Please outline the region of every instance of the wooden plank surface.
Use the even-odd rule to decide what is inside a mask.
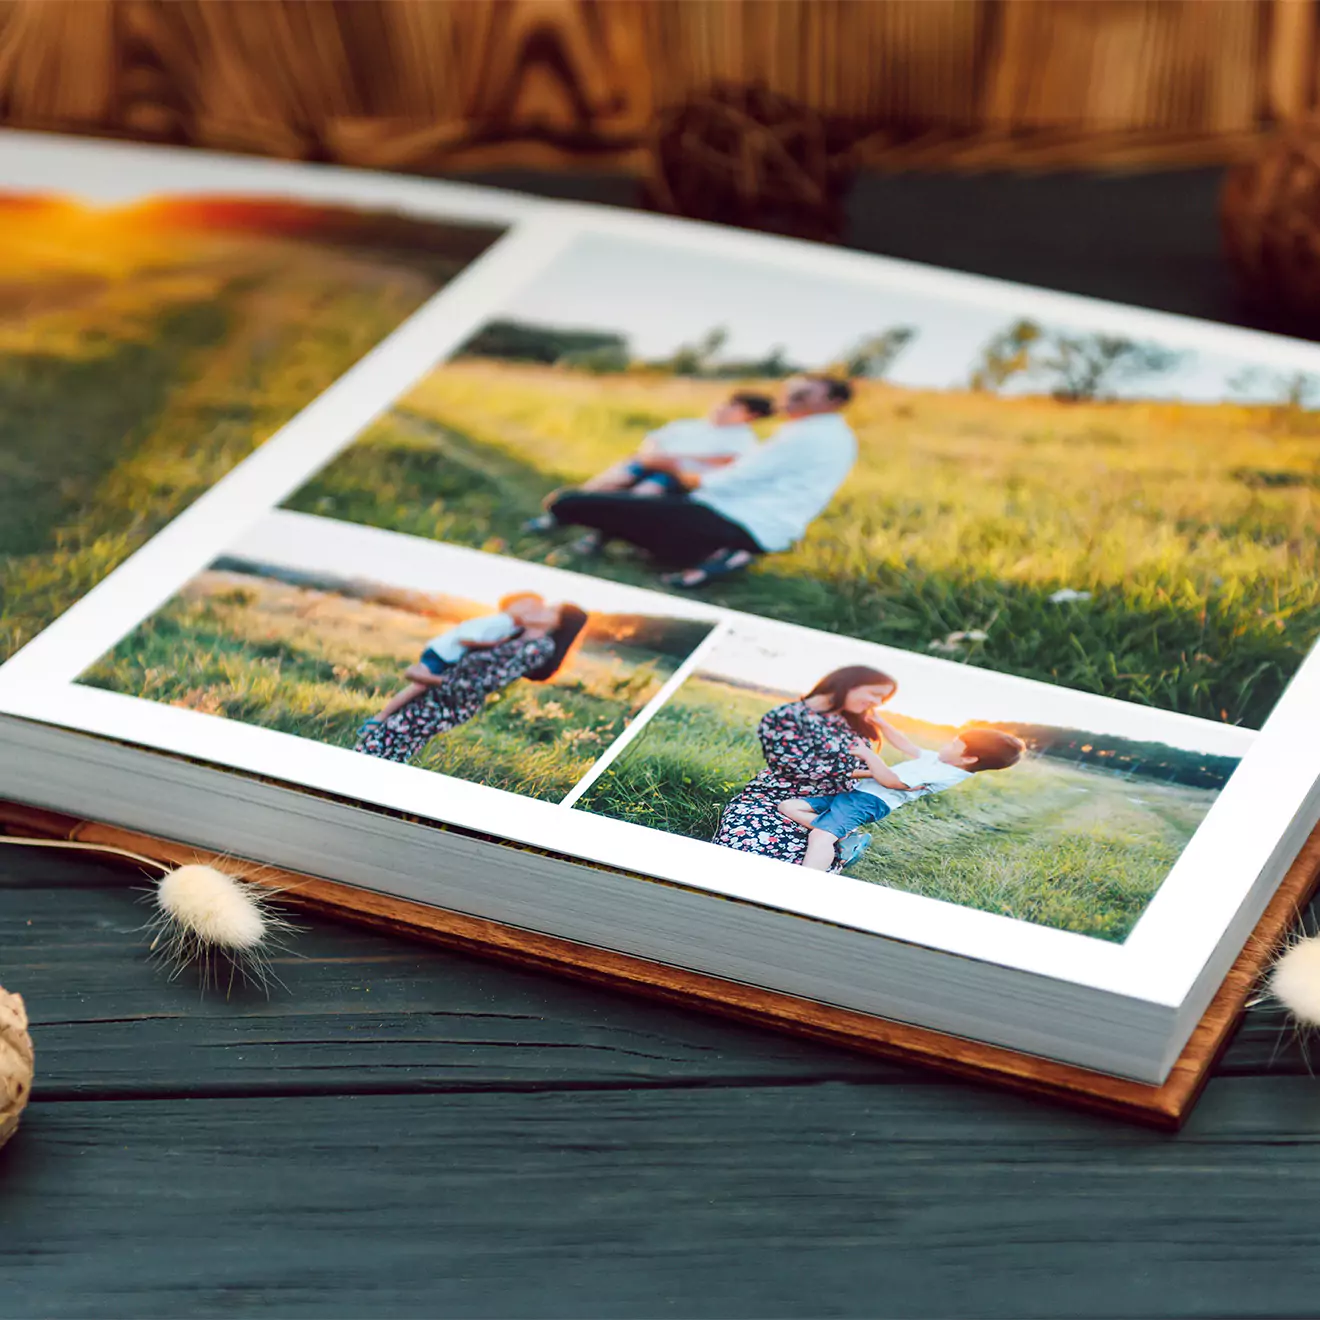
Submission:
[[[169,983],[145,954],[140,898],[121,868],[93,863],[75,866],[44,852],[0,857],[0,942],[4,983],[22,987],[33,1029],[39,1030],[42,1062],[34,1093],[41,1100],[62,1100],[79,1096],[285,1094],[579,1086],[710,1084],[840,1077],[865,1080],[908,1075],[905,1070],[838,1049],[827,1067],[818,1048],[777,1034],[743,1030],[696,1013],[656,1007],[595,989],[296,914],[304,929],[274,967],[283,984],[267,995],[252,987],[199,995],[194,980]]]
[[[1304,1208],[1320,1200],[1320,1095],[1296,1041],[1271,1009],[1257,1007],[1183,1134],[1174,1139],[945,1081],[911,1070],[309,917],[279,969],[286,990],[200,996],[193,980],[167,981],[146,962],[140,896],[119,868],[13,849],[0,856],[0,936],[4,978],[27,996],[38,1053],[38,1085],[19,1139],[0,1154],[0,1316],[221,1315],[256,1306],[282,1316],[427,1315],[1301,1315],[1315,1287]]]
[[[355,922],[390,935],[413,936],[539,972],[550,972],[700,1010],[905,1063],[920,1063],[954,1076],[1007,1088],[1162,1128],[1177,1128],[1193,1105],[1284,937],[1315,890],[1320,868],[1319,829],[1295,859],[1162,1085],[1151,1087],[968,1040],[648,962],[332,882],[235,859],[233,869],[282,894],[293,915],[311,913]],[[142,869],[124,858],[149,858],[158,863],[225,866],[228,858],[170,840],[0,801],[0,826],[14,834],[84,848],[99,846],[118,853],[120,868]]]
[[[1309,1077],[1219,1081],[1178,1139],[955,1087],[858,1084],[523,1094],[288,1098],[39,1104],[21,1141],[0,1153],[0,1271],[6,1316],[664,1316],[1313,1316],[1320,1275],[1309,1215],[1320,1189],[1320,1105]]]

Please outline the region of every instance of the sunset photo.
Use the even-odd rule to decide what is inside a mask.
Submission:
[[[12,653],[309,403],[499,237],[493,228],[261,197],[152,197],[100,205],[68,197],[0,193],[0,449],[0,661]]]

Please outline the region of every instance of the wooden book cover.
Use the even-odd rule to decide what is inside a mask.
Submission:
[[[746,985],[335,882],[242,861],[153,836],[8,802],[0,802],[0,828],[10,835],[69,840],[127,850],[170,864],[199,862],[217,865],[278,891],[282,902],[389,931],[649,996],[868,1053],[901,1060],[1162,1129],[1176,1130],[1188,1115],[1283,938],[1296,921],[1320,879],[1320,827],[1302,849],[1163,1084],[1148,1085],[918,1027]]]

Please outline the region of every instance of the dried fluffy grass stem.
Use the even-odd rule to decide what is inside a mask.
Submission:
[[[198,967],[203,987],[226,980],[229,989],[236,978],[268,989],[274,978],[270,962],[272,952],[295,927],[272,909],[268,892],[255,883],[231,875],[207,864],[191,863],[175,868],[149,857],[118,847],[65,839],[39,839],[13,836],[0,838],[0,844],[94,852],[129,858],[163,874],[152,894],[155,910],[147,926],[153,936],[150,949],[156,960],[169,968],[171,980],[193,963]]]
[[[161,962],[172,968],[171,980],[189,965],[198,965],[204,986],[219,981],[227,968],[229,985],[236,977],[267,988],[274,977],[270,967],[270,954],[276,939],[294,928],[271,910],[266,892],[254,884],[201,864],[187,864],[165,873],[155,892],[155,912],[148,926],[155,933],[150,949]]]

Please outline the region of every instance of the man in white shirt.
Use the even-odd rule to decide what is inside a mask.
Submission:
[[[651,462],[656,469],[674,474],[688,493],[644,500],[626,492],[569,491],[553,500],[547,509],[557,524],[585,526],[607,538],[623,540],[682,570],[665,578],[670,585],[691,589],[745,567],[758,555],[788,549],[824,509],[852,468],[857,456],[856,438],[840,414],[853,397],[849,382],[825,376],[804,376],[786,382],[778,410],[786,419],[770,440],[734,462],[706,473],[682,473],[678,461],[659,454]]]

